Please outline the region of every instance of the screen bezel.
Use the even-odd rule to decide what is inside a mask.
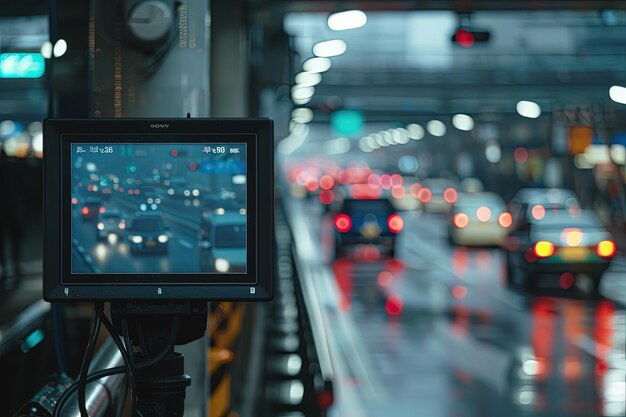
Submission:
[[[113,119],[72,120],[49,119],[44,122],[44,202],[45,206],[44,233],[44,298],[49,301],[106,300],[178,300],[182,299],[225,300],[269,300],[273,294],[273,129],[271,119],[244,118],[237,119]],[[247,273],[201,273],[197,274],[155,273],[133,273],[113,274],[91,273],[72,273],[71,257],[72,249],[71,222],[71,144],[86,143],[152,143],[247,143],[246,173],[247,181]]]
[[[197,283],[218,284],[256,284],[256,260],[258,256],[255,245],[246,245],[246,273],[178,273],[174,272],[164,273],[134,273],[130,272],[110,273],[75,273],[72,263],[72,250],[61,246],[62,266],[61,285],[77,284],[96,285],[113,283],[123,285],[147,283],[172,284],[173,275],[183,275],[184,285],[192,285]],[[62,150],[61,154],[62,178],[61,190],[62,196],[62,205],[61,228],[65,241],[73,242],[72,229],[72,207],[71,203],[72,185],[72,146],[81,144],[87,146],[97,144],[160,144],[176,146],[169,133],[145,134],[147,133],[121,134],[80,133],[82,134],[61,134]],[[256,161],[256,135],[223,134],[209,133],[201,135],[182,133],[176,133],[179,144],[229,144],[242,143],[246,145],[246,203],[257,200],[255,183]],[[251,204],[246,216],[247,226],[247,243],[256,242],[258,234],[255,204]],[[248,173],[252,173],[252,177],[248,182]],[[65,270],[65,265],[69,265],[69,271]]]

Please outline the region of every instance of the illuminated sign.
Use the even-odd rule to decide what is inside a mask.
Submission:
[[[43,76],[45,71],[45,64],[43,56],[38,53],[4,53],[0,55],[0,78],[39,78]]]

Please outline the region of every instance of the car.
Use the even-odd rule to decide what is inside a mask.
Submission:
[[[333,218],[335,249],[335,258],[341,257],[348,247],[360,244],[376,244],[388,250],[391,256],[394,256],[396,238],[404,226],[404,220],[396,211],[388,198],[355,198],[353,194],[345,198]]]
[[[508,229],[512,224],[512,215],[507,212],[504,200],[497,194],[490,192],[477,192],[475,193],[460,193],[454,207],[448,228],[449,241],[453,244],[460,245],[467,245],[486,246],[491,245],[500,246],[508,234]]]
[[[104,213],[105,209],[102,203],[102,200],[98,198],[86,198],[83,204],[81,209],[81,213],[83,220],[88,221],[92,221],[98,219],[99,214]]]
[[[102,240],[108,238],[109,235],[116,235],[118,238],[123,233],[126,227],[126,222],[119,210],[113,209],[109,209],[99,215],[97,226],[97,239]]]
[[[580,210],[572,214],[566,211],[549,211],[540,219],[532,218],[525,229],[512,231],[505,246],[506,252],[507,276],[510,285],[521,286],[531,289],[540,284],[542,275],[559,275],[561,287],[568,288],[572,286],[576,275],[585,274],[594,281],[594,292],[597,293],[602,275],[609,266],[616,252],[616,246],[610,235],[592,211]]]
[[[165,226],[160,213],[154,212],[149,213],[137,213],[131,220],[130,224],[126,227],[127,239],[132,253],[138,253],[143,252],[146,253],[157,252],[166,253],[168,250],[169,237],[168,228]]]
[[[451,212],[458,197],[458,183],[454,180],[443,178],[426,178],[421,182],[421,187],[417,192],[418,200],[422,203],[423,211],[431,213],[442,213],[447,214]]]
[[[557,188],[523,188],[517,192],[509,204],[509,211],[512,215],[515,228],[523,228],[523,226],[533,219],[541,219],[547,211],[557,212],[563,210],[567,211],[573,214],[581,209],[581,204],[573,191],[567,189]]]
[[[246,272],[247,260],[247,216],[237,211],[230,211],[219,214],[214,212],[203,214],[198,235],[198,245],[200,250],[199,261],[201,271],[219,272],[221,273]]]
[[[202,203],[203,215],[207,215],[213,213],[220,215],[225,213],[229,211],[235,211],[241,214],[245,214],[246,210],[245,207],[246,207],[245,203],[233,198],[223,198],[219,195],[215,195],[211,194],[206,196],[202,199]]]

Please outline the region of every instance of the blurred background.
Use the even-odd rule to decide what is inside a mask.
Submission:
[[[92,318],[91,305],[51,306],[41,300],[43,122],[44,118],[266,116],[275,120],[277,289],[275,301],[266,304],[212,303],[206,339],[186,348],[195,389],[187,395],[186,416],[259,416],[624,416],[626,412],[626,257],[626,5],[620,1],[544,0],[387,1],[261,0],[118,0],[112,3],[93,0],[26,0],[0,8],[0,395],[3,415],[50,415],[40,388],[64,385],[58,374],[76,378]],[[235,196],[245,177],[207,186],[195,160],[177,152],[168,157],[177,164],[176,177],[162,185],[156,174],[143,178],[141,203],[149,207],[167,193],[178,198],[160,208],[166,225],[155,226],[163,236],[169,222],[177,222],[188,244],[161,255],[133,253],[142,262],[147,256],[178,257],[184,252],[211,271],[219,267],[201,245],[209,243],[218,222],[243,209]],[[106,227],[107,184],[98,183],[73,195],[77,219],[95,209],[96,217],[80,224],[85,236],[106,239],[80,253],[80,259],[114,259],[119,248],[108,237],[128,238],[119,215]],[[108,404],[114,404],[121,390],[110,388]],[[103,337],[102,362],[112,353]],[[92,414],[110,413],[104,405]]]

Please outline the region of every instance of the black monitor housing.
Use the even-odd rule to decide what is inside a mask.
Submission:
[[[271,120],[262,118],[232,119],[47,119],[44,125],[44,200],[45,206],[44,239],[44,299],[51,301],[84,301],[269,300],[273,295],[274,249],[274,206],[273,125]]]

